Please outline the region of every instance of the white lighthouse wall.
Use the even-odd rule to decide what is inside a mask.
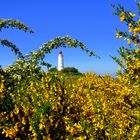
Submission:
[[[59,53],[58,58],[58,71],[61,71],[64,67],[63,57],[62,53]]]

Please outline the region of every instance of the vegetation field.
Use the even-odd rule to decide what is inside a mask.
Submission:
[[[52,49],[56,49],[60,47],[69,47],[74,48],[79,47],[89,55],[99,58],[96,54],[89,50],[83,43],[68,36],[62,37],[57,37],[53,40],[43,44],[39,50],[23,56],[19,49],[10,41],[0,39],[0,43],[1,45],[10,47],[18,57],[14,64],[5,68],[6,69],[0,68],[0,139],[3,140],[13,139],[18,140],[85,140],[140,140],[140,19],[130,11],[125,10],[122,6],[118,5],[117,7],[113,5],[115,11],[114,14],[120,17],[120,21],[125,23],[129,31],[123,32],[118,30],[115,38],[122,38],[128,42],[128,46],[126,47],[122,46],[118,51],[120,55],[120,58],[112,57],[120,67],[115,79],[109,75],[101,76],[94,73],[85,73],[81,74],[76,70],[70,72],[69,68],[60,72],[54,69],[46,72],[40,66],[45,65],[48,69],[52,66],[44,61],[45,54],[50,53]],[[0,29],[11,27],[19,29],[33,33],[33,31],[22,23],[16,20],[10,20],[0,19]],[[139,11],[138,16],[140,16],[140,4],[136,3]]]

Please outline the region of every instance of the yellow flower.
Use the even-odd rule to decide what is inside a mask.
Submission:
[[[22,117],[22,124],[26,125],[24,124],[26,124],[25,117]]]
[[[18,124],[20,123],[16,123],[14,127],[15,131],[18,131]]]
[[[85,136],[80,136],[75,139],[77,140],[86,140],[87,137]]]
[[[123,11],[120,16],[120,20],[122,23],[125,19],[125,12]]]
[[[21,140],[21,138],[15,138],[15,140]]]
[[[127,43],[129,46],[131,43],[131,41],[129,39]]]
[[[29,130],[32,131],[33,129],[33,128],[30,124]]]
[[[132,36],[136,37],[136,32],[133,32]]]
[[[14,113],[17,115],[19,112],[19,108],[16,106],[15,105]]]
[[[1,80],[0,83],[0,95],[3,95],[4,93],[4,80]]]
[[[139,50],[138,48],[134,50],[136,51],[134,52],[139,53],[140,49]]]
[[[39,127],[40,130],[43,129],[44,125],[41,123],[40,122]]]
[[[132,13],[133,12],[129,12],[129,14],[131,17],[135,17],[137,15]]]
[[[134,46],[138,46],[138,42],[136,41],[134,41]]]
[[[135,29],[134,27],[134,33],[140,33],[140,27],[136,27]]]
[[[132,27],[132,24],[130,23],[129,22],[128,27]]]
[[[137,22],[138,26],[140,26],[140,18]]]
[[[133,32],[133,28],[131,26],[129,29],[129,32]]]
[[[117,33],[116,36],[116,38],[122,38],[122,36]]]
[[[66,131],[68,131],[69,133],[70,127],[71,126],[66,126]]]

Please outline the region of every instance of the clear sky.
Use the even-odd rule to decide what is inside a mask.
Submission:
[[[33,50],[37,50],[42,44],[58,36],[63,36],[68,35],[72,38],[81,41],[102,58],[97,60],[95,57],[89,57],[86,53],[79,49],[62,49],[64,56],[64,66],[74,67],[78,68],[80,72],[94,72],[98,74],[102,74],[109,73],[113,76],[117,70],[118,66],[112,59],[110,55],[114,56],[118,56],[118,55],[116,50],[121,46],[127,44],[122,40],[115,38],[116,33],[116,29],[126,30],[125,24],[120,23],[119,17],[112,15],[113,9],[110,5],[111,3],[124,5],[125,9],[131,10],[135,12],[137,9],[134,0],[1,0],[0,5],[0,18],[11,19],[18,19],[26,25],[32,28],[36,32],[33,34],[25,33],[21,31],[14,29],[7,29],[3,30],[0,34],[0,38],[4,38],[8,39],[17,45],[17,46],[24,54],[28,53]],[[9,48],[5,48],[1,46],[0,49],[0,64],[4,67],[13,63],[16,58]],[[57,66],[57,60],[59,49],[57,50],[53,50],[51,54],[47,55],[45,59],[48,62],[52,64],[52,66]]]

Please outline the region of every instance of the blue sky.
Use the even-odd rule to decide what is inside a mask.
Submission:
[[[94,72],[101,75],[107,73],[114,75],[118,68],[118,65],[111,59],[110,55],[114,56],[118,56],[118,55],[116,50],[121,46],[126,44],[123,40],[119,40],[115,38],[116,33],[116,29],[126,30],[126,25],[119,22],[119,17],[113,16],[113,9],[110,5],[111,3],[116,4],[121,4],[125,6],[129,10],[136,11],[136,6],[134,0],[19,0],[2,0],[1,3],[0,14],[0,18],[11,19],[17,19],[32,28],[36,32],[33,34],[25,33],[21,31],[14,29],[7,29],[3,30],[0,34],[0,38],[5,38],[14,42],[24,55],[25,54],[31,52],[32,50],[36,50],[44,43],[58,36],[63,36],[68,35],[72,38],[77,39],[81,41],[102,58],[97,60],[95,57],[90,57],[84,52],[78,48],[76,49],[62,49],[64,56],[64,66],[74,67],[78,68],[80,72]],[[13,63],[16,59],[16,58],[9,48],[5,48],[1,46],[0,49],[0,64],[4,67]],[[57,66],[57,61],[58,53],[60,49],[56,50],[53,50],[51,54],[47,55],[45,59],[48,62],[52,64],[52,66]]]

